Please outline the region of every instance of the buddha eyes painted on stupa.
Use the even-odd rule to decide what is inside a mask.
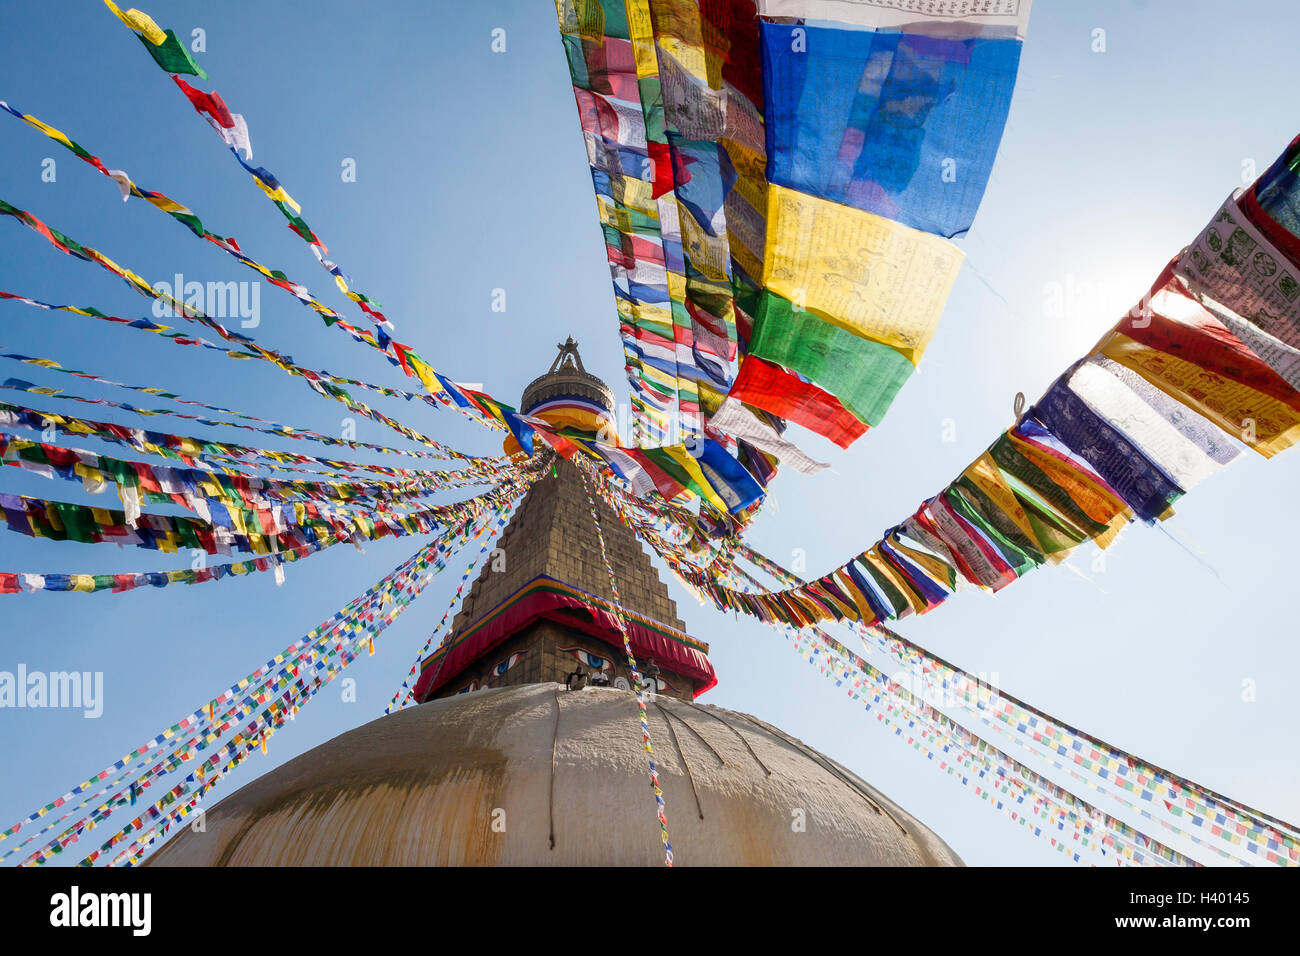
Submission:
[[[604,671],[609,671],[613,669],[613,663],[611,659],[599,656],[579,647],[560,648],[561,653],[567,654],[573,657],[583,665],[595,670]]]
[[[502,676],[517,664],[520,659],[523,655],[523,652],[515,652],[492,667],[489,672],[489,676],[494,677],[498,677]]]
[[[521,658],[525,655],[526,651],[515,652],[500,660],[488,670],[482,678],[476,676],[471,679],[455,693],[460,694],[472,693],[481,689],[487,689],[495,678],[501,677],[518,664]]]

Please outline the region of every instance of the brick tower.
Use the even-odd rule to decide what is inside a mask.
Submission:
[[[414,692],[420,702],[488,688],[564,681],[577,670],[617,688],[631,687],[632,680],[582,476],[572,463],[557,459],[553,472],[536,482],[523,499],[455,617],[448,637],[424,663]],[[651,691],[689,701],[716,683],[705,644],[688,636],[665,585],[633,532],[597,496],[597,508],[635,656]],[[613,395],[606,385],[583,368],[576,344],[570,339],[563,344],[550,370],[524,389],[520,410],[578,435],[591,435],[613,416]]]

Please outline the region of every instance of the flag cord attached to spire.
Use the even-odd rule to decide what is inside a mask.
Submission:
[[[613,605],[635,689],[644,749],[648,755],[650,780],[655,797],[662,838],[665,850],[665,866],[673,867],[673,852],[669,837],[665,803],[660,783],[650,736],[643,681],[632,647],[613,568],[609,559],[595,501],[585,473],[579,466],[578,471],[583,483],[595,529],[601,556],[608,574],[613,600]]]

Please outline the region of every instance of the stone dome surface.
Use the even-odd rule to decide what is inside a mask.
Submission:
[[[488,690],[437,700],[378,719],[327,742],[251,782],[206,812],[204,833],[185,826],[146,862],[158,865],[662,865],[663,853],[633,692],[598,688],[569,692],[559,685],[544,683]],[[941,839],[887,798],[848,771],[768,724],[732,711],[660,697],[649,704],[649,719],[677,865],[798,865],[961,866],[961,860]]]

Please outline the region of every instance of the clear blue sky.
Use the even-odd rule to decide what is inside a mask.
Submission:
[[[1297,132],[1289,68],[1297,38],[1290,3],[1038,2],[1034,10],[1005,140],[938,335],[885,421],[846,453],[800,436],[835,467],[815,479],[783,474],[751,540],[779,560],[802,547],[811,573],[837,566],[939,489],[1009,424],[1014,393],[1035,398],[1066,365],[1085,351],[1210,217],[1252,160],[1261,171]],[[257,162],[276,173],[357,287],[382,301],[399,334],[444,372],[512,400],[572,333],[589,367],[625,394],[612,295],[579,128],[551,3],[300,3],[146,4],[162,27],[207,30],[206,70],[232,109],[248,117]],[[997,596],[966,593],[900,630],[937,653],[1115,744],[1281,817],[1300,819],[1300,775],[1292,737],[1300,712],[1291,677],[1299,661],[1290,606],[1300,452],[1267,461],[1246,456],[1187,496],[1168,530],[1130,528],[1099,571],[1086,548],[1065,568],[1039,570]],[[106,706],[98,721],[67,711],[0,710],[0,828],[74,785],[291,642],[415,550],[407,539],[331,551],[290,567],[281,589],[267,576],[118,595],[41,594],[0,597],[0,669],[104,671]],[[209,225],[353,317],[358,314],[146,53],[97,0],[7,10],[0,62],[0,98],[51,123],[139,183],[185,202]],[[709,641],[721,682],[704,700],[759,715],[853,768],[930,825],[971,864],[1054,864],[1062,857],[953,783],[842,697],[762,624],[720,616],[669,584],[691,632]],[[344,411],[278,371],[84,319],[0,303],[0,345],[125,381],[336,434]],[[0,116],[0,196],[150,278],[249,279],[249,272],[136,199],[124,206],[111,182],[17,120]],[[329,689],[221,788],[226,791],[380,712],[450,599],[459,571],[446,573],[348,674],[358,681],[356,704]],[[149,303],[103,271],[55,252],[26,228],[0,221],[0,289],[125,315],[147,315]],[[268,285],[256,336],[306,365],[397,386],[401,377],[375,354],[324,328],[310,311]],[[37,540],[0,532],[0,571],[107,572],[187,567],[189,557]],[[470,452],[495,453],[500,439],[445,412],[386,403],[385,410]],[[5,469],[4,490],[104,505],[74,486]],[[129,394],[0,360],[0,374],[131,402]],[[6,392],[0,399],[127,423],[127,415]],[[389,431],[361,419],[358,438],[389,443]],[[1076,293],[1063,313],[1050,310],[1053,287]],[[490,31],[506,28],[507,53],[490,52]],[[507,313],[490,311],[492,289],[507,289]],[[41,182],[43,158],[57,159],[57,182]],[[343,159],[356,159],[357,182],[341,182]],[[1094,28],[1106,30],[1106,53],[1092,52]],[[1256,701],[1242,701],[1243,680],[1256,681]]]

